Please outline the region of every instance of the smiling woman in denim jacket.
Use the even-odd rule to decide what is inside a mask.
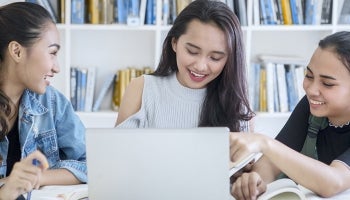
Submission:
[[[58,31],[48,12],[39,5],[25,2],[17,2],[0,7],[0,126],[0,155],[1,161],[0,176],[5,177],[5,184],[12,176],[12,172],[18,172],[17,166],[23,166],[21,181],[27,181],[26,188],[17,188],[18,195],[43,185],[60,184],[75,184],[87,182],[87,177],[85,143],[85,128],[73,109],[69,101],[59,92],[50,86],[50,80],[59,70],[57,55],[60,48]],[[23,165],[23,159],[39,149],[47,159],[49,166],[49,170],[40,170],[29,177],[27,169]]]

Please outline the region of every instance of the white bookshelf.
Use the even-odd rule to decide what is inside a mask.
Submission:
[[[95,93],[98,93],[105,76],[110,73],[115,73],[118,69],[122,69],[131,66],[139,67],[148,66],[155,67],[158,62],[161,50],[162,43],[165,36],[170,27],[161,25],[161,6],[162,0],[157,0],[157,16],[156,25],[132,26],[114,24],[102,25],[93,25],[89,24],[77,25],[70,23],[70,16],[71,0],[66,0],[66,24],[58,24],[58,28],[60,32],[62,49],[59,54],[59,61],[61,70],[60,74],[56,75],[53,85],[66,95],[69,99],[70,77],[70,66],[97,66],[97,72]],[[253,2],[257,0],[248,0],[247,5],[248,25],[243,27],[244,38],[246,46],[246,52],[248,68],[248,74],[251,61],[256,61],[258,54],[293,55],[305,58],[308,61],[317,45],[319,40],[329,34],[342,30],[350,30],[350,25],[337,25],[338,13],[338,4],[339,0],[333,0],[333,9],[332,24],[328,25],[256,25],[252,24],[253,14]],[[111,91],[106,97],[102,104],[102,111],[85,113],[86,112],[77,112],[87,128],[94,127],[113,127],[117,117],[117,112],[111,110]],[[290,113],[257,113],[256,124],[256,130],[267,134],[273,136],[282,128]]]

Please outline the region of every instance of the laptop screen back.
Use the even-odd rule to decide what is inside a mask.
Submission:
[[[229,199],[229,179],[228,175],[229,165],[229,132],[227,128],[218,128],[169,129],[87,129],[87,154],[89,199],[103,199],[136,200],[144,199],[148,200],[177,200],[181,199],[198,200]]]

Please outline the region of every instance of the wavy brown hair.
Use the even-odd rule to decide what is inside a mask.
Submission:
[[[227,43],[229,56],[222,72],[217,78],[208,84],[207,89],[207,93],[203,105],[200,118],[199,126],[203,127],[208,126],[226,126],[232,131],[240,131],[241,127],[240,120],[248,121],[255,115],[250,107],[247,95],[246,65],[245,60],[245,54],[242,31],[238,18],[230,9],[226,4],[218,1],[206,0],[195,0],[188,5],[176,18],[163,43],[162,54],[158,66],[153,75],[160,76],[167,76],[178,70],[176,60],[176,54],[172,48],[172,39],[177,40],[181,35],[185,33],[188,25],[191,21],[195,19],[199,20],[203,23],[210,23],[214,22],[227,36]]]

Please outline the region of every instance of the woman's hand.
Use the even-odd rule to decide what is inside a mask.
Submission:
[[[28,192],[34,189],[38,189],[40,186],[40,180],[43,170],[45,170],[49,167],[46,157],[39,151],[35,151],[25,158],[15,164],[9,176],[5,179],[5,183],[0,190],[0,199],[16,199],[20,195]],[[38,165],[33,165],[33,160],[38,160]]]
[[[266,191],[266,184],[262,179],[258,173],[254,172],[249,172],[251,173],[244,173],[239,177],[236,180],[233,184],[231,189],[231,193],[234,198],[238,200],[255,200],[262,193]]]
[[[230,135],[230,153],[231,163],[232,161],[234,165],[248,156],[253,153],[259,153],[259,152],[263,153],[263,150],[265,146],[266,140],[267,142],[267,137],[261,134],[250,133],[238,132],[232,132]]]

